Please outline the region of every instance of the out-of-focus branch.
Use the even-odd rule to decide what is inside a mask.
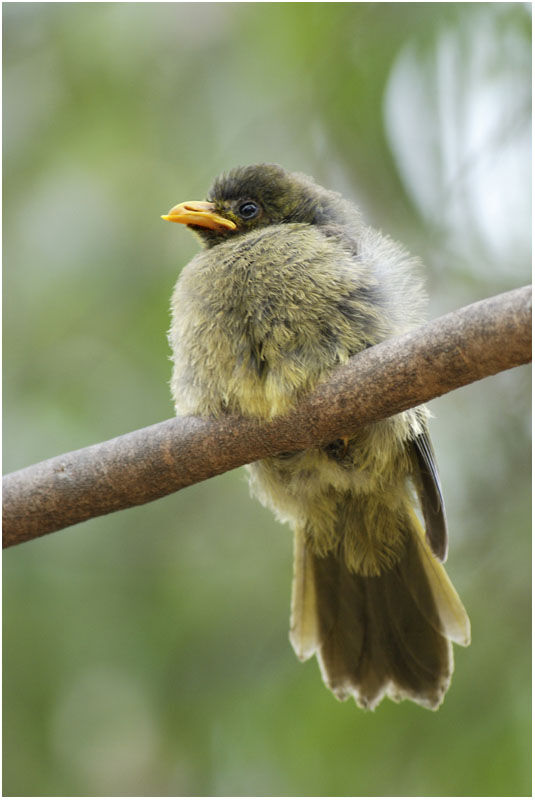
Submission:
[[[388,340],[356,356],[330,376],[290,414],[267,423],[231,416],[215,420],[192,417],[174,418],[89,447],[61,455],[10,474],[4,477],[4,547],[17,544],[90,518],[148,502],[215,475],[278,452],[298,450],[345,436],[362,426],[423,403],[459,387],[531,361],[531,287],[527,286],[471,305],[441,317],[401,337]]]

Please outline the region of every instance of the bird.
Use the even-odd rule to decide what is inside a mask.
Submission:
[[[203,247],[180,272],[171,300],[171,324],[168,336],[173,362],[171,389],[177,414],[221,418],[231,413],[266,421],[289,412],[325,378],[359,352],[420,325],[425,302],[420,263],[391,238],[366,224],[357,206],[303,174],[286,170],[278,164],[263,163],[232,168],[215,179],[204,201],[183,201],[161,218],[188,226]],[[446,559],[448,536],[443,496],[428,426],[429,411],[422,405],[375,423],[357,427],[341,439],[294,452],[284,452],[247,465],[251,492],[283,522],[289,523],[294,532],[294,562],[289,639],[300,661],[316,655],[324,683],[340,701],[352,697],[362,709],[374,709],[385,696],[396,702],[407,699],[432,710],[440,707],[453,675],[453,642],[466,647],[470,642],[470,621],[442,563]]]

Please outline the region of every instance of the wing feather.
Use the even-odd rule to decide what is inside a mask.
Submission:
[[[415,458],[416,468],[413,476],[419,498],[426,529],[426,537],[432,551],[440,561],[446,561],[448,546],[448,536],[444,502],[434,452],[428,432],[424,431],[410,442]]]

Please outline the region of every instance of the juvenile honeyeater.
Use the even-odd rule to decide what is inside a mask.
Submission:
[[[172,296],[172,321],[169,337],[174,365],[171,384],[177,414],[219,417],[232,413],[267,420],[286,413],[331,372],[361,350],[403,333],[420,322],[424,298],[415,262],[401,246],[364,223],[356,207],[302,174],[287,172],[278,165],[264,164],[236,168],[216,179],[204,202],[182,202],[162,218],[185,224],[199,237],[204,249],[183,268]],[[428,411],[422,406],[362,428],[326,445],[267,458],[247,466],[252,492],[283,521],[291,523],[294,533],[294,571],[289,639],[301,661],[316,654],[325,683],[340,700],[352,695],[360,707],[374,708],[386,694],[395,701],[407,698],[433,710],[439,706],[452,678],[452,642],[468,646],[471,626],[464,608],[443,567],[447,551],[447,532],[443,499],[428,429]]]

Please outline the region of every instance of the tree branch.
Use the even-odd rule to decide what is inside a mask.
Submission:
[[[194,417],[173,418],[107,441],[53,458],[4,476],[4,547],[11,546],[97,516],[152,501],[180,489],[239,466],[282,451],[298,450],[348,435],[362,425],[376,421],[428,401],[454,389],[531,360],[531,287],[527,286],[451,312],[403,336],[382,343],[355,356],[301,402],[292,413],[266,424],[249,418],[226,417],[217,420]]]

